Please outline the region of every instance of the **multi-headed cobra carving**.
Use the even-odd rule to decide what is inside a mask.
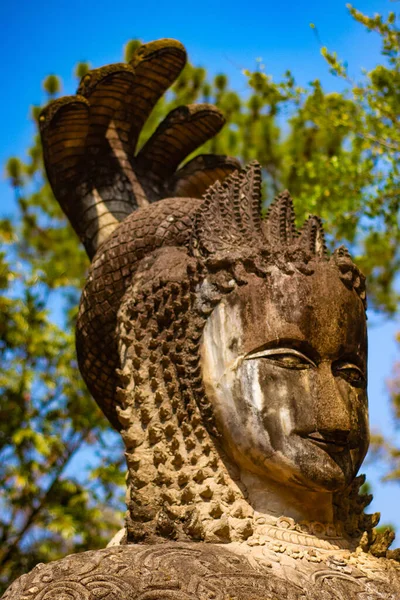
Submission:
[[[238,167],[237,161],[223,156],[203,155],[197,157],[178,170],[183,160],[205,142],[218,133],[224,123],[224,117],[218,109],[208,104],[182,106],[170,112],[138,153],[137,146],[141,130],[158,100],[177,78],[186,63],[186,52],[181,44],[173,40],[161,40],[140,46],[129,64],[115,64],[91,71],[83,77],[77,95],[63,98],[51,103],[39,118],[43,143],[45,164],[50,183],[57,199],[92,258],[97,249],[121,221],[135,210],[166,197],[189,197],[200,198],[209,185],[217,179],[222,179]]]

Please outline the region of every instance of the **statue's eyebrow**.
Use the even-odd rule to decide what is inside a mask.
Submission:
[[[317,363],[320,361],[320,355],[312,345],[306,340],[299,338],[278,338],[269,341],[253,349],[247,353],[245,358],[251,358],[251,356],[266,350],[271,350],[281,348],[288,348],[299,352],[302,354],[312,362]]]

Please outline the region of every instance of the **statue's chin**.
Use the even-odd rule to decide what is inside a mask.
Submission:
[[[350,475],[343,472],[337,465],[327,466],[323,469],[319,469],[317,465],[313,464],[311,469],[305,469],[301,473],[299,478],[294,475],[292,482],[311,491],[320,492],[326,492],[331,493],[343,490],[350,484],[354,477],[354,475]]]
[[[270,448],[259,446],[259,450],[256,454],[251,448],[243,449],[239,456],[236,452],[235,462],[240,463],[242,467],[264,479],[267,487],[269,481],[299,489],[317,492],[331,493],[345,489],[352,481],[357,473],[360,462],[359,457],[361,453],[357,450],[351,450],[347,448],[325,448],[299,436],[294,435],[287,438],[281,448],[272,453]],[[262,448],[266,452],[259,452]]]

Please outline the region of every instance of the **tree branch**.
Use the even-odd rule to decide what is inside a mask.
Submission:
[[[400,146],[391,144],[379,138],[377,138],[371,134],[362,133],[358,133],[359,136],[364,139],[367,139],[376,143],[383,146],[388,149],[396,152],[400,152]]]

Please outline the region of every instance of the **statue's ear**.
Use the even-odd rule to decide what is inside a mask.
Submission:
[[[222,253],[237,253],[247,249],[250,251],[263,246],[264,242],[261,225],[261,167],[257,162],[253,162],[240,172],[235,172],[226,179],[222,184],[218,182],[209,188],[204,201],[196,216],[193,228],[192,243],[192,251],[205,257],[210,255]]]

